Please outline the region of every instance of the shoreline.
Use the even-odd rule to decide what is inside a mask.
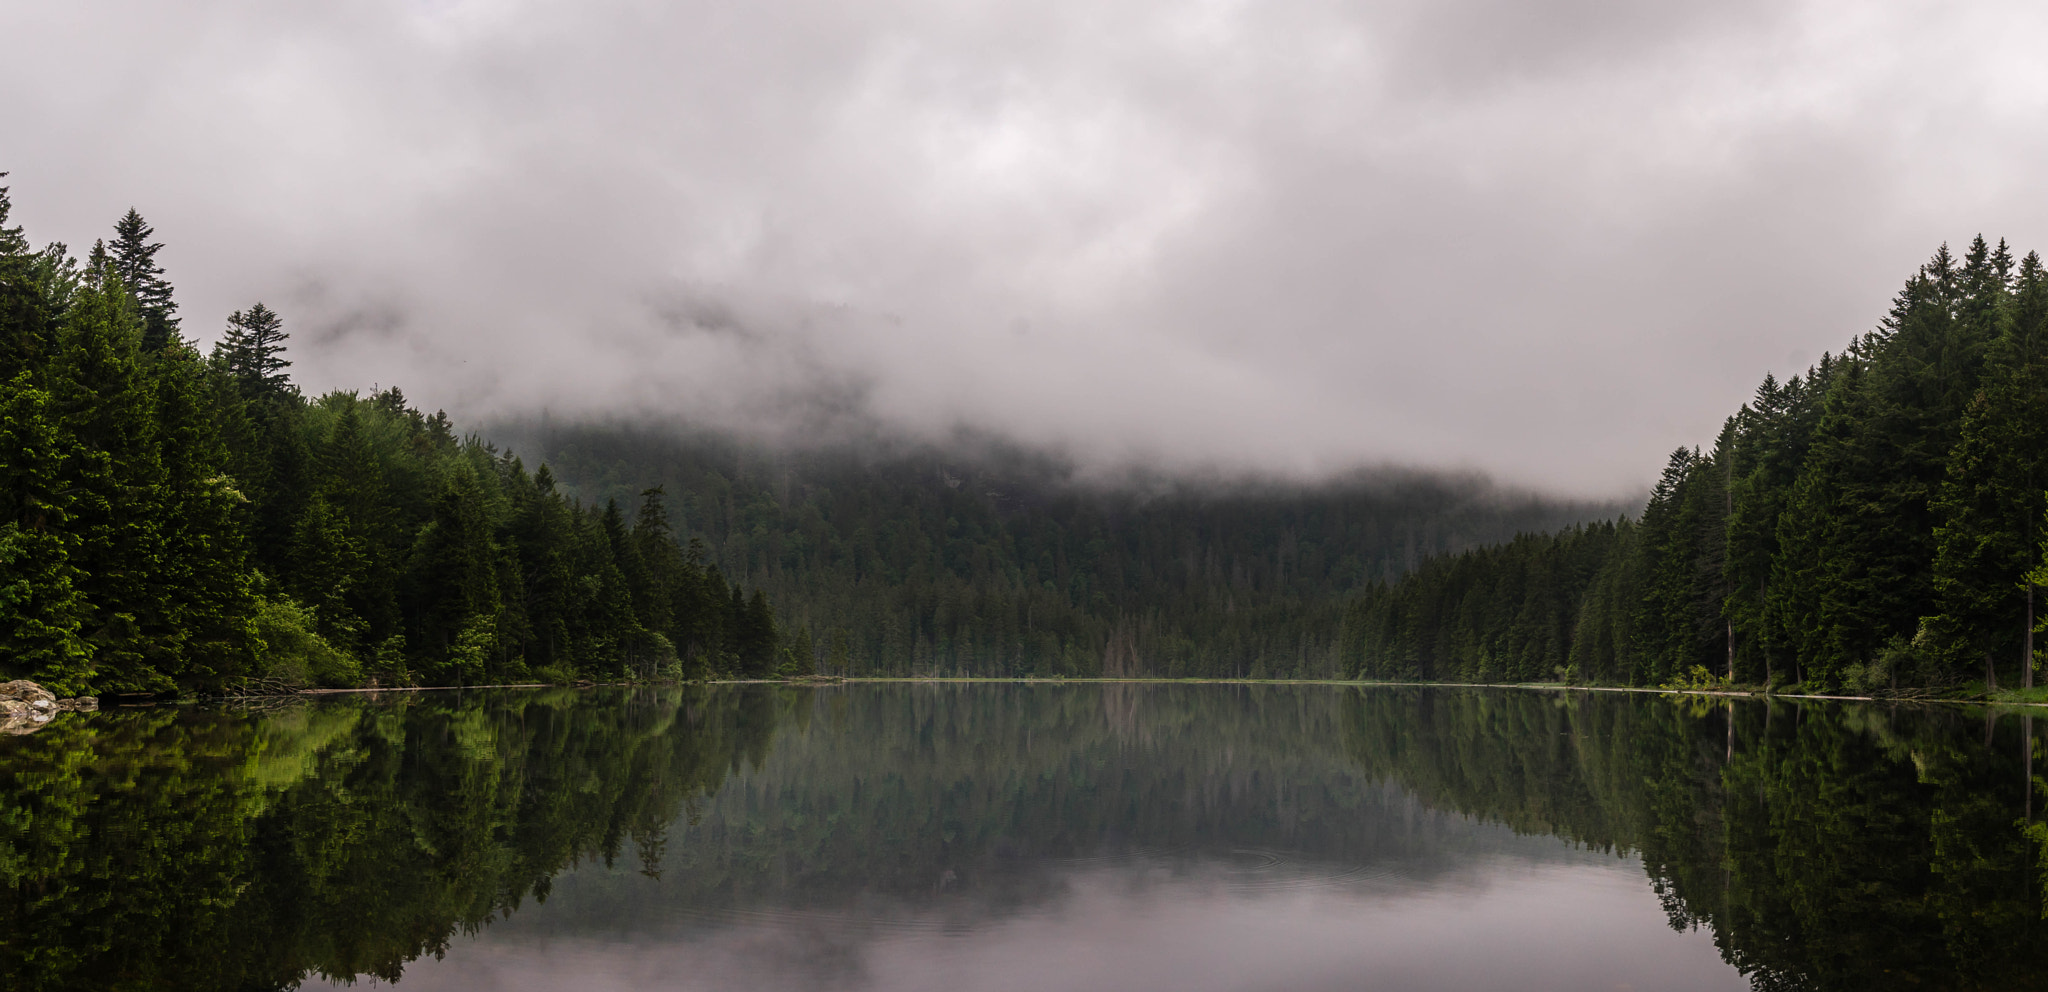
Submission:
[[[1636,693],[1737,698],[1958,705],[1997,708],[2048,707],[2048,702],[1924,698],[1916,699],[1808,693],[1778,693],[1733,689],[1671,689],[1651,687],[1576,685],[1557,683],[1471,683],[1337,679],[1227,678],[1217,677],[1086,677],[1068,678],[969,676],[819,676],[788,679],[713,679],[695,683],[678,682],[514,683],[459,686],[428,686],[299,690],[270,696],[207,697],[214,700],[274,698],[328,695],[527,688],[596,688],[602,686],[699,685],[774,685],[819,687],[848,684],[1009,684],[1049,686],[1099,684],[1168,685],[1290,685],[1348,687],[1511,689],[1531,691]]]

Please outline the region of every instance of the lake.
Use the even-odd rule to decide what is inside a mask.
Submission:
[[[1317,685],[866,683],[417,692],[130,708],[63,716],[36,734],[0,739],[0,968],[9,989],[235,989],[394,983],[407,990],[816,989],[1440,990],[2030,988],[2048,986],[2033,720],[1967,708],[1597,692]]]

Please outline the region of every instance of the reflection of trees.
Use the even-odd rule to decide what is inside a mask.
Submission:
[[[304,975],[397,977],[406,962],[549,895],[557,872],[580,861],[624,859],[659,877],[665,898],[707,908],[769,904],[851,908],[868,899],[960,899],[989,911],[1050,896],[1058,882],[1044,860],[1145,851],[1170,860],[1249,847],[1301,852],[1332,863],[1398,859],[1409,872],[1449,871],[1496,833],[1460,818],[1433,815],[1355,769],[1338,749],[1345,697],[1321,689],[1124,686],[1106,700],[1096,688],[987,685],[425,695],[378,701],[345,697],[263,714],[157,709],[62,723],[0,755],[0,865],[6,873],[4,973],[36,976],[28,988],[273,987]],[[632,913],[631,907],[601,902],[590,913]]]
[[[1957,710],[1618,699],[1604,694],[1365,692],[1347,731],[1352,749],[1367,768],[1398,778],[1431,801],[1495,819],[1521,830],[1557,833],[1586,843],[1638,851],[1676,926],[1710,926],[1727,959],[1769,989],[2030,988],[2048,984],[2035,846],[2022,819],[2032,806],[2022,787],[2033,742],[2016,720],[2006,720],[1988,740]]]
[[[933,685],[828,689],[784,720],[773,759],[707,798],[700,820],[671,843],[663,902],[718,906],[766,903],[841,910],[878,897],[925,904],[943,889],[972,913],[1033,898],[1055,882],[1047,862],[1143,854],[1174,864],[1244,848],[1286,851],[1331,863],[1399,862],[1410,872],[1447,871],[1498,831],[1413,809],[1410,798],[1360,772],[1339,749],[1346,697],[1318,687]],[[643,910],[593,900],[589,912],[632,918]],[[633,886],[620,886],[607,897],[630,898]]]
[[[0,970],[28,988],[258,988],[288,985],[304,975],[397,977],[406,960],[443,949],[457,928],[474,929],[546,893],[550,876],[582,857],[617,858],[628,844],[650,855],[686,801],[714,789],[743,757],[760,758],[771,732],[756,694],[641,690],[592,701],[571,692],[417,696],[379,703],[347,698],[260,715],[152,710],[63,722],[0,753],[0,877],[7,885],[0,903]]]
[[[765,906],[859,911],[881,898],[944,914],[1001,912],[1057,893],[1057,860],[1136,852],[1168,866],[1245,848],[1285,851],[1328,865],[1382,864],[1425,877],[1508,842],[1483,820],[1641,857],[1676,926],[1709,926],[1726,957],[1764,988],[2031,988],[2044,955],[2038,851],[2048,831],[2025,823],[2033,736],[2012,719],[1987,738],[1977,718],[1952,710],[1685,701],[1603,694],[1292,687],[927,685],[886,687],[559,691],[337,699],[265,713],[153,709],[66,720],[0,749],[0,972],[26,988],[276,988],[308,975],[397,977],[406,962],[549,895],[559,872],[582,861],[623,862],[662,879],[658,887],[612,872],[577,876],[585,895],[549,913],[552,928],[629,922],[649,898],[700,908]]]

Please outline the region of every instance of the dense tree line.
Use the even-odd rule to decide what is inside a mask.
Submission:
[[[230,316],[223,340],[206,355],[187,339],[148,224],[132,209],[82,261],[60,244],[32,251],[20,228],[6,226],[11,202],[0,187],[0,501],[0,677],[33,679],[63,694],[219,690],[265,679],[281,684],[470,684],[489,681],[771,672],[779,665],[774,618],[763,593],[728,583],[699,547],[678,542],[660,488],[647,489],[623,510],[616,500],[588,506],[559,492],[546,466],[529,473],[520,461],[409,405],[399,389],[305,398],[289,378],[284,319],[259,302]]]
[[[2013,681],[2032,686],[2037,587],[2043,580],[2043,523],[2048,503],[2048,276],[2037,253],[2016,262],[2003,242],[1993,247],[1979,237],[1959,260],[1945,246],[1908,281],[1880,326],[1786,383],[1769,376],[1708,448],[1674,451],[1639,520],[1579,527],[1429,563],[1410,577],[1373,586],[1345,615],[1345,648],[1350,665],[1365,677],[1446,680],[1551,680],[1658,684],[1707,672],[1738,682],[1879,691]]]
[[[881,444],[798,449],[642,426],[529,422],[494,425],[493,437],[554,467],[563,486],[592,500],[621,497],[657,483],[674,495],[677,529],[701,541],[726,574],[769,590],[794,651],[827,672],[852,675],[1233,676],[1276,677],[1344,675],[1337,637],[1345,606],[1368,581],[1390,579],[1433,557],[1620,511],[1619,503],[1570,503],[1499,489],[1477,479],[1381,472],[1311,486],[1146,479],[1090,482],[1053,457],[996,446],[939,448]]]

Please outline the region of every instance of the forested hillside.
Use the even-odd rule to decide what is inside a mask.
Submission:
[[[1338,652],[1344,608],[1368,583],[1393,579],[1429,558],[1623,512],[1620,503],[1571,503],[1500,489],[1480,479],[1381,471],[1315,486],[1158,480],[1090,485],[1049,455],[990,447],[945,450],[907,445],[791,451],[676,429],[531,421],[494,425],[491,436],[553,468],[562,486],[594,503],[659,484],[671,495],[672,519],[731,577],[770,592],[794,656],[829,673],[891,675],[1334,676],[1349,668]]]
[[[229,317],[224,340],[205,356],[184,336],[173,289],[156,263],[152,229],[132,210],[80,261],[61,243],[32,251],[0,187],[0,569],[0,678],[30,678],[62,694],[228,690],[256,685],[461,684],[527,679],[769,672],[778,663],[774,618],[760,590],[748,597],[675,539],[659,489],[637,494],[629,505],[580,503],[558,492],[545,466],[535,472],[476,438],[458,438],[446,414],[414,410],[397,389],[305,398],[289,379],[284,319],[259,302]]]
[[[1351,669],[1367,677],[1464,681],[1558,679],[1643,685],[1710,672],[1737,681],[1868,691],[2032,683],[2037,585],[2044,583],[2042,537],[2048,497],[2048,276],[2037,253],[2021,259],[1979,237],[1959,260],[1945,246],[1907,282],[1879,327],[1785,383],[1769,376],[1708,448],[1674,451],[1640,520],[1578,527],[1430,562],[1403,580],[1375,584],[1346,615],[1345,653]]]

